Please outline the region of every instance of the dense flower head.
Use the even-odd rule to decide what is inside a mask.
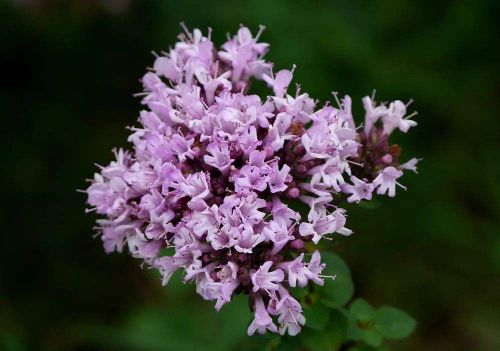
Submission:
[[[214,301],[217,311],[236,294],[248,294],[255,314],[247,333],[271,331],[293,335],[298,333],[305,322],[300,303],[288,292],[290,287],[303,287],[312,283],[322,285],[327,277],[321,274],[325,267],[317,250],[306,258],[305,243],[315,244],[336,234],[349,235],[353,232],[346,227],[346,211],[339,206],[343,201],[354,202],[371,200],[373,192],[394,196],[404,170],[416,171],[416,158],[400,165],[400,147],[389,143],[388,137],[396,128],[406,133],[416,123],[405,116],[407,106],[400,101],[377,105],[370,96],[362,99],[366,113],[364,125],[356,128],[351,111],[351,99],[347,95],[334,107],[328,104],[318,108],[316,101],[298,89],[292,94],[290,86],[295,68],[273,72],[273,64],[262,58],[270,46],[257,41],[263,28],[254,36],[248,28],[241,27],[237,34],[217,49],[213,42],[199,30],[185,31],[171,50],[156,57],[152,70],[142,77],[144,92],[140,94],[145,109],[139,113],[139,127],[134,127],[128,139],[133,145],[133,151],[115,150],[116,159],[96,173],[87,191],[90,208],[106,218],[96,221],[106,252],[121,251],[126,247],[130,253],[161,273],[165,285],[177,270],[184,272],[184,282],[194,282],[197,291],[204,299]],[[251,79],[264,80],[274,93],[264,98],[250,93]],[[291,203],[303,203],[307,211],[300,214]]]

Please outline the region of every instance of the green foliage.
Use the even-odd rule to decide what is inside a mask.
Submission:
[[[355,345],[348,350],[353,351],[385,351],[384,339],[399,339],[409,336],[414,330],[416,323],[407,313],[393,307],[382,307],[377,309],[361,298],[356,299],[347,307],[353,293],[353,284],[350,272],[342,258],[330,252],[323,252],[322,257],[327,266],[326,274],[335,276],[334,280],[326,280],[324,286],[320,287],[316,286],[306,294],[306,289],[297,289],[302,291],[299,297],[304,307],[304,314],[306,318],[306,325],[299,335],[300,345],[291,341],[289,336],[283,339],[276,350],[287,350],[330,351],[337,350],[342,346],[351,343]]]
[[[330,321],[330,310],[320,303],[316,303],[308,306],[304,306],[304,315],[306,319],[308,327],[315,330],[320,331],[324,330]]]
[[[375,329],[379,331],[384,337],[391,339],[400,339],[406,337],[412,333],[416,326],[416,321],[405,312],[393,307],[381,307],[377,311],[373,321]]]
[[[315,330],[307,326],[299,335],[302,346],[311,351],[332,351],[337,350],[345,340],[347,325],[347,321],[344,315],[339,310],[333,310],[328,323],[323,330]]]
[[[373,318],[375,314],[375,309],[367,302],[363,299],[359,298],[352,302],[350,306],[350,311],[353,316],[358,320],[363,322],[367,322],[373,319]]]
[[[376,309],[363,299],[357,299],[351,303],[349,309],[343,309],[344,314],[348,320],[347,339],[357,341],[361,340],[370,346],[377,347],[381,345],[384,339],[401,339],[410,335],[416,327],[416,321],[405,312],[393,307],[383,307]]]
[[[322,255],[322,260],[327,266],[323,273],[325,275],[330,275],[336,278],[332,281],[325,278],[325,285],[317,289],[321,302],[325,305],[331,308],[338,308],[346,304],[351,298],[354,292],[354,288],[349,268],[341,258],[329,252],[324,252]]]

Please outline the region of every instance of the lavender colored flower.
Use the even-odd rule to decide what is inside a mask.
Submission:
[[[373,184],[377,189],[377,194],[384,194],[387,192],[390,197],[395,197],[395,189],[397,184],[404,189],[407,189],[396,181],[397,179],[402,176],[403,172],[393,167],[387,167],[381,171],[377,177],[373,180]]]
[[[347,194],[352,194],[346,200],[351,203],[354,202],[358,202],[362,200],[371,200],[372,196],[372,193],[374,189],[374,185],[364,180],[360,180],[355,176],[351,176],[350,180],[353,184],[353,185],[345,183],[342,187],[342,191]]]
[[[281,298],[277,304],[276,308],[276,312],[278,315],[278,321],[280,325],[279,332],[283,336],[287,330],[289,335],[293,336],[298,334],[301,330],[301,326],[305,324],[306,320],[302,313],[302,308],[299,302],[294,298],[285,290],[283,289],[281,294]]]
[[[264,302],[261,296],[257,296],[254,303],[255,309],[255,316],[249,327],[247,331],[248,335],[253,335],[256,331],[260,334],[264,334],[267,329],[275,333],[279,331],[265,307]]]
[[[320,255],[318,251],[314,251],[311,261],[309,265],[303,262],[304,254],[300,254],[295,260],[283,263],[280,267],[284,268],[288,275],[288,282],[291,287],[299,286],[300,287],[305,287],[308,283],[309,279],[319,285],[323,285],[323,280],[319,276],[325,265],[319,265]]]
[[[270,291],[277,290],[279,287],[278,283],[282,282],[284,279],[284,275],[283,271],[279,268],[272,272],[269,272],[270,267],[273,265],[273,261],[267,261],[254,273],[252,275],[253,291],[256,292],[261,289],[268,292]]]
[[[305,322],[301,305],[289,292],[290,288],[324,283],[323,271],[326,267],[318,250],[314,251],[308,263],[304,261],[306,249],[322,240],[353,233],[346,226],[346,212],[340,205],[344,202],[370,201],[373,193],[393,195],[404,170],[416,171],[417,158],[400,164],[401,147],[389,143],[390,134],[397,130],[405,132],[417,123],[405,117],[407,106],[400,101],[377,105],[372,97],[364,97],[365,117],[364,128],[356,127],[352,113],[352,99],[346,95],[335,107],[328,104],[321,106],[305,92],[290,90],[295,68],[272,73],[273,64],[263,59],[270,45],[259,42],[263,26],[255,36],[247,27],[241,27],[236,36],[230,38],[219,48],[198,29],[181,34],[179,41],[168,52],[156,57],[152,70],[141,78],[144,92],[138,95],[144,108],[139,114],[139,126],[133,128],[128,140],[132,143],[133,151],[115,150],[115,160],[95,174],[87,190],[89,210],[105,217],[97,220],[97,227],[106,252],[122,252],[126,247],[132,256],[142,259],[146,265],[159,271],[164,285],[168,283],[175,271],[182,271],[184,282],[194,282],[197,292],[203,299],[214,301],[217,311],[229,302],[235,294],[248,294],[255,316],[248,329],[249,335],[268,331],[297,335]],[[250,93],[253,79],[262,80],[273,90],[273,95],[263,98]],[[295,206],[299,201],[307,208],[306,213],[298,213]]]

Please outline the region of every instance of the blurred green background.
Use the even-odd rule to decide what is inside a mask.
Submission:
[[[419,321],[417,331],[407,340],[392,344],[393,350],[500,350],[500,193],[499,184],[500,126],[497,110],[499,101],[498,6],[495,1],[348,1],[172,1],[88,0],[72,1],[0,0],[0,105],[2,110],[1,153],[3,198],[0,265],[0,350],[237,350],[249,341],[245,334],[250,317],[245,299],[238,298],[217,314],[211,304],[195,296],[194,288],[177,283],[162,289],[157,273],[139,268],[139,262],[126,255],[104,255],[100,241],[92,238],[94,216],[84,214],[85,196],[74,191],[87,185],[83,180],[92,176],[95,163],[109,163],[112,146],[127,146],[125,126],[134,123],[141,106],[131,94],[142,90],[138,80],[153,60],[150,50],[161,51],[174,43],[182,20],[190,27],[213,28],[215,40],[221,44],[227,32],[235,33],[241,22],[256,31],[260,23],[268,26],[261,40],[272,44],[268,58],[282,68],[297,64],[295,80],[314,97],[327,101],[332,90],[352,94],[360,120],[360,98],[376,89],[379,100],[414,98],[419,126],[406,135],[397,137],[404,149],[404,158],[423,157],[419,175],[406,175],[403,181],[409,188],[394,199],[384,199],[378,209],[351,208],[348,225],[356,235],[334,241],[334,249],[351,266],[358,295],[377,305],[391,304],[406,310]]]

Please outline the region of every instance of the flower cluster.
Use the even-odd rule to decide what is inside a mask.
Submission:
[[[132,255],[142,259],[146,265],[159,269],[165,285],[177,269],[183,272],[185,282],[194,282],[198,293],[205,299],[214,301],[217,310],[230,301],[234,294],[244,293],[249,295],[255,316],[248,329],[248,333],[271,331],[296,335],[305,321],[300,303],[288,292],[290,287],[304,287],[311,282],[322,286],[327,276],[321,275],[325,267],[317,250],[310,256],[304,256],[306,242],[316,243],[334,234],[349,235],[345,210],[337,206],[343,201],[354,202],[371,199],[373,192],[394,196],[399,177],[405,169],[415,170],[416,159],[399,165],[400,147],[388,144],[388,136],[397,128],[404,132],[417,123],[405,117],[407,106],[400,101],[377,106],[371,98],[363,98],[366,115],[364,127],[356,128],[351,111],[351,100],[347,95],[334,107],[328,104],[318,109],[314,100],[297,87],[295,95],[290,95],[288,89],[293,77],[293,69],[273,73],[272,64],[263,59],[269,44],[257,42],[262,30],[254,37],[244,26],[218,50],[198,29],[182,34],[178,43],[167,53],[157,56],[152,70],[142,77],[144,93],[139,94],[146,109],[140,112],[138,128],[133,127],[129,140],[133,145],[133,151],[115,150],[116,160],[96,173],[87,191],[90,208],[106,218],[96,221],[106,252],[121,251],[126,245]],[[272,89],[274,95],[263,98],[249,93],[250,78],[262,80]],[[293,204],[304,203],[309,211],[301,214]]]

